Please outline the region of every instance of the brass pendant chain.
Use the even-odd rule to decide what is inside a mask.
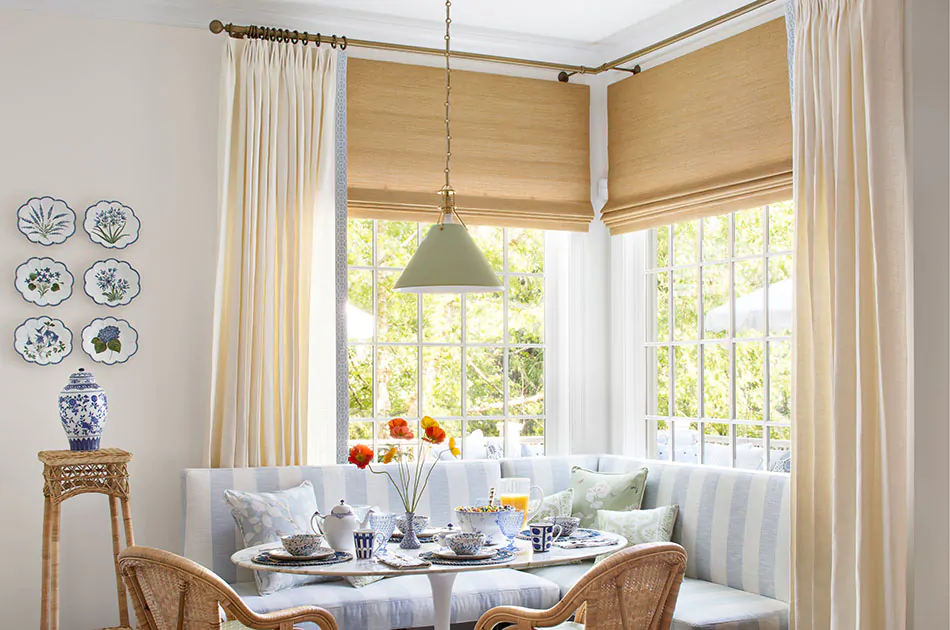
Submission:
[[[455,209],[455,192],[450,183],[451,140],[450,119],[451,70],[450,61],[450,29],[451,19],[450,14],[451,0],[446,0],[445,5],[446,9],[445,28],[445,99],[444,103],[445,111],[445,166],[444,170],[445,182],[439,193],[442,197],[439,223],[444,225],[446,215],[465,226]]]

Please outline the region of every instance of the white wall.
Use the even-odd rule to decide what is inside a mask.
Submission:
[[[204,31],[2,10],[0,14],[0,213],[0,401],[0,489],[4,516],[0,526],[6,568],[0,576],[5,628],[36,628],[39,620],[42,467],[35,455],[40,450],[68,448],[58,417],[56,399],[70,372],[81,366],[92,370],[109,393],[110,413],[103,442],[132,452],[132,509],[137,542],[175,550],[179,547],[180,470],[200,464],[209,393],[210,339],[215,256],[217,99],[221,40]],[[114,253],[91,243],[81,229],[63,245],[46,248],[29,243],[16,229],[15,213],[20,204],[35,194],[62,197],[79,213],[100,198],[119,199],[132,207],[143,223],[140,240],[119,253],[142,273],[142,293],[129,306],[113,309],[95,305],[82,291],[81,276],[90,263]],[[62,553],[62,630],[76,630],[118,625],[106,502],[103,496],[84,495],[64,503]],[[92,362],[78,346],[60,365],[42,367],[25,363],[12,349],[12,332],[24,318],[46,313],[64,319],[77,340],[82,327],[95,317],[114,315],[127,319],[138,329],[140,350],[126,365],[106,366]],[[41,309],[22,300],[12,286],[14,267],[31,256],[51,256],[66,263],[79,282],[72,297],[57,307]]]

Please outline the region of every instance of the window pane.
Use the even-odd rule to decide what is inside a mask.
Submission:
[[[659,341],[669,341],[670,337],[669,320],[669,282],[670,272],[665,271],[648,275],[648,287],[652,285],[656,287],[655,296],[656,316],[653,333],[652,340]]]
[[[698,272],[696,268],[677,269],[673,272],[674,318],[674,340],[696,340],[698,336],[698,324],[697,320],[698,304],[698,292],[697,288]]]
[[[379,387],[378,412],[380,416],[386,417],[406,415],[418,416],[418,391],[417,386],[418,348],[409,346],[382,346],[377,348],[377,376]]]
[[[794,211],[793,202],[791,200],[781,203],[769,205],[769,251],[791,251],[793,247],[794,229]]]
[[[505,374],[504,367],[504,350],[500,347],[490,347],[488,348],[468,348],[466,360],[466,412],[468,416],[489,415],[504,415],[504,403]]]
[[[790,422],[791,385],[791,342],[787,341],[769,342],[769,384],[770,422]]]
[[[540,230],[508,228],[507,232],[508,238],[508,271],[526,273],[544,273],[544,232]]]
[[[739,257],[763,253],[763,208],[759,207],[734,213],[735,237],[735,256]]]
[[[509,350],[509,373],[507,382],[509,390],[509,406],[508,413],[515,415],[542,415],[544,411],[544,351],[540,348],[523,348],[517,350],[513,349]]]
[[[349,400],[349,416],[356,418],[373,418],[373,369],[372,358],[373,354],[372,345],[352,345],[348,347],[348,378]]]
[[[459,420],[447,420],[436,418],[442,428],[446,432],[446,437],[443,443],[439,445],[431,445],[429,453],[429,459],[434,459],[449,448],[449,442],[450,438],[455,438],[457,448],[462,449],[464,441],[462,438],[462,422]],[[449,453],[444,453],[441,458],[444,462],[454,459]]]
[[[654,230],[656,256],[655,263],[655,267],[667,267],[670,265],[669,252],[669,240],[670,230],[669,226],[662,226]]]
[[[703,257],[705,261],[712,261],[723,260],[729,257],[730,253],[730,214],[722,215],[705,218],[703,222]]]
[[[656,367],[656,408],[654,411],[655,415],[666,416],[670,416],[669,399],[669,347],[665,346],[651,349],[655,354],[656,359],[655,363]]]
[[[460,416],[462,412],[461,407],[461,385],[462,381],[461,360],[461,347],[440,346],[442,347],[423,347],[423,414],[435,417],[444,416]]]
[[[729,263],[704,266],[702,270],[703,286],[704,338],[725,338],[729,336],[731,320]]]
[[[749,425],[741,424],[736,426],[736,468],[751,470],[764,470],[766,466],[766,458],[764,436],[764,428],[760,425]]]
[[[787,472],[789,468],[783,465],[791,459],[791,431],[789,427],[773,427],[769,429],[770,437],[769,470],[775,470],[779,472]]]
[[[760,258],[735,263],[735,323],[736,337],[764,337],[764,292],[762,291],[764,278],[764,260]]]
[[[381,267],[392,267],[405,268],[417,247],[417,222],[391,221],[378,221],[377,238],[378,256],[377,265]]]
[[[347,223],[347,261],[349,265],[371,266],[373,264],[372,255],[372,244],[373,220],[349,219]]]
[[[792,282],[792,256],[777,256],[769,258],[769,279],[770,285],[769,296],[770,334],[776,336],[790,336],[791,332],[793,287]]]
[[[703,464],[727,467],[732,467],[732,449],[731,426],[723,423],[704,423],[704,430]]]
[[[466,424],[467,432],[463,445],[463,458],[468,459],[485,459],[490,458],[497,459],[503,457],[503,443],[501,437],[501,430],[504,424],[494,420],[468,420]],[[476,500],[482,497],[475,497]]]
[[[484,226],[469,226],[469,231],[480,250],[485,256],[492,268],[498,272],[502,272],[504,268],[503,243],[503,228],[490,227]]]
[[[372,340],[375,326],[373,314],[373,272],[369,270],[363,270],[349,269],[348,274],[347,336],[351,340]]]
[[[708,418],[731,419],[730,406],[731,373],[730,368],[729,349],[726,344],[715,343],[717,344],[705,344],[704,349],[703,363],[704,369],[703,394],[704,406],[704,416]]]
[[[675,395],[673,416],[685,418],[698,417],[698,346],[694,345],[674,346],[674,391]]]
[[[695,264],[697,261],[698,245],[698,228],[699,220],[680,223],[673,225],[673,257],[674,265],[678,265]]]
[[[404,439],[393,439],[388,425],[388,420],[381,420],[377,423],[376,428],[377,447],[376,451],[377,461],[380,461],[390,447],[395,446],[403,448],[409,447],[413,459],[420,442],[419,422],[416,420],[406,419],[409,427],[413,434],[413,439],[408,441]]]
[[[523,419],[521,422],[519,445],[518,451],[507,456],[515,457],[535,457],[544,455],[544,419]]]
[[[509,276],[508,281],[509,313],[509,343],[520,343],[541,344],[544,340],[543,334],[544,310],[543,296],[544,292],[544,282],[542,277]]]
[[[763,374],[764,364],[764,342],[741,342],[735,344],[736,376],[736,418],[745,420],[762,421],[764,404]]]
[[[669,461],[671,455],[670,446],[670,432],[668,423],[664,420],[657,421],[656,441],[657,443],[657,459],[667,461]]]
[[[493,343],[502,341],[504,334],[504,310],[503,306],[504,292],[492,293],[469,294],[465,296],[466,322],[466,343]]]
[[[672,423],[674,426],[674,431],[672,443],[672,456],[673,461],[696,464],[699,463],[699,457],[700,445],[698,423],[694,422],[676,421]]]
[[[377,329],[378,341],[393,342],[417,341],[418,337],[418,296],[414,294],[394,292],[393,286],[401,272],[378,271]]]
[[[423,341],[441,343],[461,343],[461,296],[450,294],[422,294],[423,312]]]
[[[351,447],[358,443],[362,443],[368,446],[372,447],[373,443],[373,422],[370,421],[366,422],[351,421],[349,424],[349,441],[348,446]]]

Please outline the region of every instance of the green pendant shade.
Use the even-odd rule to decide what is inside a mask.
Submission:
[[[410,293],[469,293],[502,291],[503,285],[465,227],[461,224],[445,222],[432,227],[394,285],[396,291]]]

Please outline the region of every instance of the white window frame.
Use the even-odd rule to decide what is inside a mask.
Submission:
[[[440,421],[461,421],[461,438],[457,443],[466,459],[465,447],[469,421],[503,421],[502,441],[505,457],[520,457],[520,453],[509,453],[509,426],[513,420],[541,420],[543,425],[543,454],[548,454],[550,410],[548,380],[549,369],[548,322],[551,311],[547,294],[550,288],[548,240],[545,236],[545,270],[541,273],[513,272],[508,270],[508,228],[503,228],[503,271],[496,271],[504,283],[502,340],[498,342],[467,342],[467,295],[461,294],[461,329],[459,342],[424,342],[422,296],[417,296],[417,327],[416,340],[395,342],[379,341],[376,323],[378,316],[378,271],[398,272],[402,267],[378,266],[378,220],[373,220],[372,249],[372,265],[347,265],[347,272],[354,270],[371,272],[373,280],[373,310],[374,330],[372,340],[347,340],[347,349],[353,346],[372,346],[373,400],[373,417],[368,418],[348,416],[346,441],[348,450],[354,441],[349,439],[349,424],[354,423],[373,423],[372,449],[378,453],[378,426],[393,417],[379,414],[379,380],[377,376],[377,347],[409,347],[417,349],[416,381],[418,408],[425,413],[425,394],[423,380],[423,349],[429,347],[446,347],[459,348],[461,355],[461,415],[432,417]],[[505,380],[502,414],[471,416],[467,415],[467,352],[468,348],[503,348],[503,361]],[[509,304],[508,295],[510,279],[521,277],[540,278],[544,285],[545,316],[543,342],[539,344],[513,343],[509,342]],[[509,355],[511,350],[542,349],[544,360],[543,374],[544,413],[537,415],[509,413]],[[431,224],[418,223],[416,234],[417,244],[424,238]],[[409,422],[420,421],[420,416],[401,415]]]

